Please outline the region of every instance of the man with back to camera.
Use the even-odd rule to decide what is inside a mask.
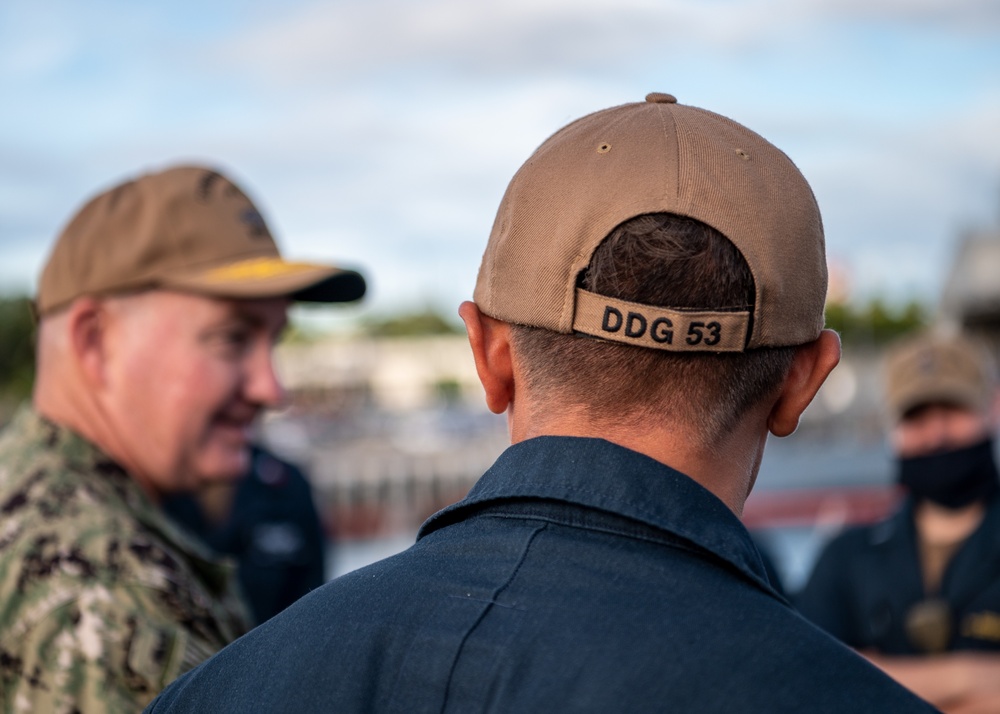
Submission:
[[[63,230],[41,275],[36,302],[39,321],[37,372],[32,405],[21,410],[0,437],[0,702],[10,712],[127,712],[140,710],[167,683],[247,630],[245,611],[232,585],[232,569],[167,521],[156,504],[166,493],[192,489],[203,481],[236,478],[248,468],[250,427],[258,413],[284,397],[272,366],[272,348],[285,323],[289,300],[342,301],[360,299],[366,287],[360,274],[331,267],[283,261],[261,215],[242,191],[221,174],[201,167],[177,167],[126,182],[90,200]]]
[[[916,712],[931,708],[795,613],[768,583],[760,559],[738,516],[754,481],[768,432],[786,436],[840,357],[838,337],[822,329],[826,274],[821,218],[808,184],[784,154],[742,125],[653,93],[645,101],[597,112],[568,125],[546,141],[519,170],[505,194],[482,262],[474,298],[460,308],[490,410],[507,415],[512,444],[462,501],[427,520],[410,550],[327,583],[169,687],[148,711],[593,712]]]
[[[883,522],[846,531],[827,545],[797,602],[802,613],[846,644],[858,649],[902,683],[948,712],[1000,711],[1000,485],[994,460],[992,436],[996,428],[996,378],[994,362],[984,348],[965,337],[928,333],[902,340],[888,354],[885,373],[890,445],[896,457],[898,481],[909,494],[899,511]]]

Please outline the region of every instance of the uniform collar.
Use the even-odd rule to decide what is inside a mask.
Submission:
[[[232,564],[218,558],[204,545],[191,537],[169,520],[160,508],[150,500],[135,480],[116,462],[95,445],[75,432],[44,417],[31,408],[25,407],[18,412],[8,428],[27,449],[33,444],[59,457],[68,472],[73,473],[75,479],[86,479],[89,487],[113,507],[127,512],[149,530],[185,555],[194,569],[213,592],[221,592],[226,589],[234,571]]]
[[[689,477],[647,456],[602,439],[589,438],[544,436],[524,441],[509,447],[475,485],[464,500],[432,516],[421,528],[418,539],[454,520],[459,511],[502,500],[532,498],[559,501],[617,514],[676,535],[723,559],[759,584],[767,582],[767,576],[757,550],[743,524],[720,499]]]

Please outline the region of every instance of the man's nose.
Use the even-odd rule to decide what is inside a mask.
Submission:
[[[940,415],[935,415],[926,423],[924,431],[924,446],[927,451],[934,451],[947,448],[950,444],[950,437],[947,420]]]
[[[256,350],[248,368],[249,372],[246,384],[246,396],[249,401],[266,407],[273,408],[283,406],[287,400],[287,394],[277,373],[274,360],[273,347],[269,344]]]

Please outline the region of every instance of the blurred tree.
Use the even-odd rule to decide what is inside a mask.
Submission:
[[[837,331],[845,343],[858,344],[884,344],[906,333],[926,327],[930,324],[930,313],[925,305],[915,300],[910,301],[897,307],[890,306],[881,297],[876,297],[864,304],[855,306],[849,303],[831,303],[826,306],[826,326]]]
[[[284,344],[307,344],[316,340],[318,336],[317,333],[302,326],[294,322],[290,322],[281,335],[280,342]]]
[[[460,327],[447,319],[437,311],[428,307],[420,311],[388,316],[367,318],[362,323],[362,328],[365,334],[380,337],[403,337],[433,335],[443,335],[464,334]]]
[[[0,423],[6,422],[16,405],[30,396],[34,375],[34,344],[36,328],[32,314],[30,300],[26,297],[0,297]]]
[[[435,391],[441,402],[447,405],[456,405],[461,401],[462,391],[461,385],[455,378],[443,378],[434,383],[434,387]]]

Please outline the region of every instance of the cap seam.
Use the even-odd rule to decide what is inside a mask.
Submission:
[[[491,272],[489,278],[488,300],[490,309],[495,301],[495,293],[496,275],[498,271],[496,268],[497,261],[496,257],[498,250],[498,245],[499,241],[488,240],[484,257],[483,264],[491,266]],[[505,215],[498,217],[500,224],[497,234],[504,235],[506,230],[505,221]]]
[[[578,278],[581,270],[573,270],[574,266],[585,258],[585,252],[582,248],[577,253],[571,262],[570,267],[571,271],[570,278],[571,284],[567,287],[564,300],[563,307],[560,317],[560,330],[564,326],[568,326],[568,332],[563,334],[568,334],[573,332],[573,324],[575,320],[577,311],[577,298],[576,291]],[[606,237],[606,234],[593,248],[591,252],[591,259],[593,254]]]
[[[674,180],[675,192],[674,199],[679,205],[680,197],[680,162],[681,158],[678,125],[671,111],[669,118],[674,130],[673,133],[674,138],[673,140],[676,159],[674,166],[675,175]],[[667,129],[665,115],[668,111],[665,105],[655,104],[659,114],[661,129],[663,133],[665,144],[670,142],[670,133]],[[668,199],[664,192],[664,200]]]

